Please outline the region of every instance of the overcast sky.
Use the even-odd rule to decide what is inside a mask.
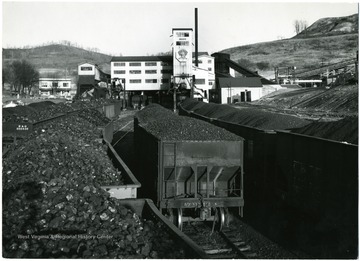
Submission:
[[[2,48],[40,45],[50,41],[69,40],[85,47],[99,48],[101,52],[114,55],[150,55],[171,50],[171,34],[172,28],[194,27],[194,8],[198,7],[199,25],[199,51],[216,52],[227,48],[260,42],[277,40],[281,37],[289,38],[295,35],[293,24],[295,20],[305,20],[310,25],[320,18],[352,15],[358,12],[358,3],[354,1],[320,2],[316,3],[306,2],[299,3],[283,2],[202,2],[123,2],[115,1],[103,3],[95,1],[87,2],[16,2],[2,1]]]

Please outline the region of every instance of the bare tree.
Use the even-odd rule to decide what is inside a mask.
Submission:
[[[36,82],[37,84],[39,77],[39,73],[32,64],[25,60],[20,60],[22,61],[17,60],[12,63],[9,69],[10,70],[8,74],[8,81],[15,89],[17,91],[20,93],[24,93],[24,89],[26,88],[28,89],[28,93],[30,93],[31,89]]]
[[[307,21],[303,20],[295,20],[294,23],[294,29],[296,33],[297,34],[298,34],[303,31],[307,29],[308,25],[307,26]]]

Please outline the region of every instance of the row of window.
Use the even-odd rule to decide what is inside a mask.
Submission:
[[[160,73],[165,74],[172,74],[172,70],[168,69],[164,69],[160,71],[162,72]],[[126,70],[114,70],[114,74],[126,74]],[[145,74],[157,74],[157,70],[145,70]],[[129,73],[132,74],[141,74],[141,70],[129,70]]]
[[[122,67],[126,66],[126,63],[124,62],[114,62],[114,67]],[[129,66],[141,66],[141,62],[129,62]],[[157,62],[145,62],[145,66],[157,66]],[[161,62],[161,66],[171,66],[171,64],[167,62]]]
[[[189,41],[176,41],[176,45],[179,46],[189,46]]]
[[[195,82],[195,84],[205,84],[205,79],[196,79]],[[142,83],[142,80],[140,79],[130,79],[129,82],[132,83]],[[145,83],[157,83],[157,79],[145,79]],[[171,79],[161,79],[161,83],[169,83],[169,80]],[[213,84],[214,83],[210,81],[209,80],[208,85],[212,86]]]
[[[158,82],[157,79],[145,79],[145,83],[156,83]],[[130,79],[129,82],[132,83],[142,83],[142,80],[140,79]],[[169,83],[169,80],[171,79],[161,79],[161,83]]]
[[[82,66],[81,69],[81,71],[92,71],[92,67],[90,66]]]
[[[47,83],[43,83],[42,82],[41,87],[59,87],[59,84],[57,82],[53,82],[51,86],[51,84],[48,85]],[[62,87],[69,87],[69,83],[64,83],[63,82]]]
[[[114,67],[122,67],[126,66],[126,63],[124,62],[115,62],[114,65]],[[145,62],[145,66],[157,66],[157,62]],[[131,62],[130,61],[129,66],[141,66],[141,62]],[[178,41],[177,40],[176,45],[183,45],[187,46],[188,44],[188,42]],[[161,66],[171,66],[171,64],[166,62],[161,62]],[[92,67],[81,67],[81,70],[92,70]],[[211,64],[212,62],[213,61],[209,59],[208,62],[208,64]],[[199,60],[198,63],[201,64],[204,62],[201,60]]]
[[[187,32],[176,32],[176,36],[179,37],[189,37],[189,33]]]

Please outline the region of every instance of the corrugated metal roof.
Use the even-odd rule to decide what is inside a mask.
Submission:
[[[263,86],[259,77],[246,77],[228,78],[222,77],[217,79],[219,79],[219,82],[220,88],[237,87],[250,87],[248,88],[255,87],[261,87]]]
[[[162,61],[167,62],[172,61],[173,57],[169,55],[165,56],[122,56],[112,57],[111,62],[120,61],[126,62],[127,61]]]

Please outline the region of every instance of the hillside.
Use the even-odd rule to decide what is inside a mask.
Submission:
[[[63,71],[66,69],[72,75],[76,74],[78,64],[82,62],[89,62],[98,64],[101,69],[110,74],[110,64],[111,56],[105,54],[89,51],[76,47],[58,44],[54,44],[52,45],[44,46],[26,49],[3,49],[3,62],[5,66],[15,60],[22,59],[28,60],[41,72],[46,72]]]
[[[325,116],[329,116],[342,117],[356,115],[358,114],[358,85],[347,85],[343,86],[341,85],[330,89],[322,88],[310,88],[288,89],[282,89],[267,95],[254,103],[254,105],[264,105],[281,110],[295,111],[298,113],[305,113],[317,117],[318,115]]]
[[[337,18],[327,18],[321,19],[316,22],[307,29],[307,33],[302,33],[294,38],[253,44],[226,49],[221,52],[230,54],[231,59],[253,70],[257,70],[266,77],[266,71],[274,71],[275,67],[285,68],[295,66],[297,71],[304,71],[317,68],[323,65],[328,65],[355,58],[358,47],[358,26],[357,15]]]
[[[251,104],[251,106],[267,111],[293,115],[304,119],[311,120],[311,124],[301,127],[292,129],[293,132],[301,134],[354,144],[358,144],[358,85],[341,85],[330,89],[317,88],[283,89],[263,97],[259,100]]]
[[[305,30],[301,32],[293,38],[300,38],[319,37],[324,36],[339,35],[351,33],[358,33],[358,15],[354,13],[354,15],[342,17],[323,18],[318,20]]]

